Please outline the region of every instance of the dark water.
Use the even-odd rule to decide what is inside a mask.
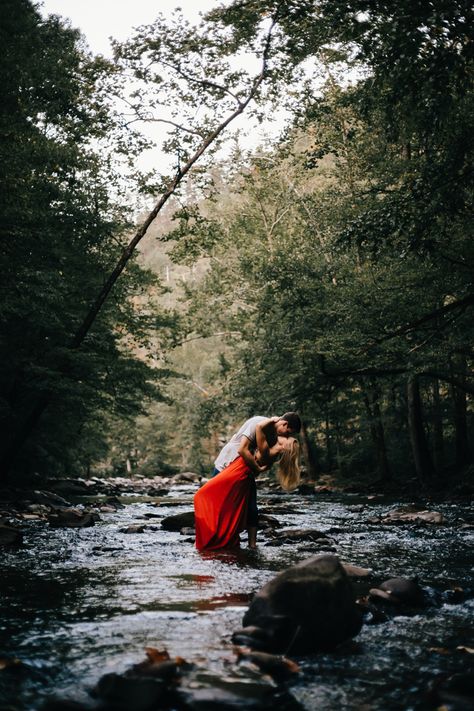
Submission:
[[[151,501],[133,500],[117,513],[102,513],[100,522],[88,529],[51,529],[43,522],[27,523],[24,547],[1,555],[0,656],[17,657],[26,665],[21,669],[0,671],[0,708],[35,709],[50,695],[87,701],[90,688],[107,672],[121,672],[144,658],[143,647],[167,648],[171,656],[179,655],[220,675],[235,659],[230,641],[231,632],[239,627],[251,594],[280,570],[311,555],[299,544],[267,548],[265,534],[259,533],[259,551],[200,555],[185,536],[160,529],[160,518],[144,521],[144,513],[169,515],[191,509],[192,486],[174,491],[181,503],[159,509]],[[472,553],[473,531],[460,528],[463,521],[471,521],[474,510],[467,505],[442,503],[428,506],[445,514],[447,525],[427,527],[370,525],[366,520],[395,508],[401,502],[367,501],[367,497],[327,495],[319,498],[274,494],[258,496],[263,508],[291,528],[317,528],[333,537],[341,560],[373,569],[370,578],[355,584],[360,595],[383,580],[395,576],[417,576],[435,603],[414,616],[397,616],[380,625],[364,626],[353,649],[298,659],[303,671],[290,693],[307,709],[433,709],[427,690],[430,686],[451,673],[472,670],[472,655],[455,649],[461,645],[474,648],[472,629],[474,602],[469,593],[457,603],[448,591],[456,587],[469,591],[473,566]],[[119,529],[134,522],[148,523],[143,534],[122,534]],[[277,513],[281,505],[292,513]]]

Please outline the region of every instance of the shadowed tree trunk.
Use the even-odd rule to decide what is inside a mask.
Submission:
[[[442,469],[444,462],[444,448],[443,425],[441,407],[441,401],[439,389],[439,380],[435,379],[432,384],[433,410],[432,418],[433,432],[433,455],[435,467],[438,472]]]
[[[327,467],[328,471],[331,471],[333,462],[332,447],[331,436],[330,431],[329,408],[328,404],[326,404],[325,421],[325,439],[326,451]]]
[[[434,467],[430,453],[422,418],[422,410],[418,376],[414,375],[409,378],[407,387],[408,418],[410,438],[415,466],[416,472],[421,482],[430,479],[434,473]]]
[[[303,457],[306,464],[308,476],[311,479],[317,479],[320,473],[320,470],[317,459],[315,455],[314,450],[308,437],[306,423],[302,421],[300,436],[301,445]]]
[[[453,401],[455,436],[455,464],[457,468],[462,468],[471,462],[471,454],[469,446],[467,419],[467,405],[466,392],[462,389],[453,385],[451,389]],[[467,367],[465,355],[458,355],[453,365],[456,369],[457,376],[464,384],[466,377],[466,369]]]
[[[386,447],[384,430],[379,403],[379,394],[375,385],[373,386],[370,393],[364,395],[364,401],[369,421],[371,435],[375,450],[378,471],[382,480],[387,481],[391,479],[391,472],[388,460]]]

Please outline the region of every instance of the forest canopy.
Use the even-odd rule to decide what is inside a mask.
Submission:
[[[446,482],[470,466],[472,447],[474,252],[472,244],[473,154],[473,11],[468,2],[347,2],[296,0],[236,0],[207,14],[196,28],[179,16],[138,29],[128,42],[114,44],[114,62],[90,54],[80,34],[57,16],[43,18],[32,2],[7,0],[2,6],[2,101],[0,107],[2,166],[2,305],[0,402],[4,471],[8,476],[82,474],[105,462],[121,472],[132,451],[137,472],[151,474],[175,467],[209,468],[221,436],[247,416],[297,410],[303,415],[305,463],[309,475],[332,472],[344,477],[366,476],[385,482]],[[283,105],[290,119],[278,138],[249,151],[237,140],[223,153],[223,140],[232,135],[232,121],[242,113],[259,121]],[[145,173],[136,170],[136,158],[149,147],[139,126],[160,121],[169,131],[164,144],[172,168]],[[244,53],[256,55],[259,67],[253,75],[238,63]],[[154,207],[137,218],[133,197],[139,194]]]

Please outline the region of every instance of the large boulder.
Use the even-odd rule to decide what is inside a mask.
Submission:
[[[333,648],[340,643],[357,635],[362,625],[362,615],[355,602],[355,598],[349,578],[339,560],[334,555],[322,554],[306,560],[282,572],[270,581],[256,594],[243,618],[244,629],[234,635],[234,640],[238,642],[246,632],[245,628],[250,627],[245,642],[257,649],[273,652],[303,654]]]
[[[194,511],[190,511],[166,517],[161,521],[161,525],[163,529],[170,531],[181,531],[182,528],[194,528]]]

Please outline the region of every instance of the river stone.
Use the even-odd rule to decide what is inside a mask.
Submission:
[[[63,479],[54,479],[48,480],[48,486],[55,491],[76,495],[86,495],[90,493],[90,487],[84,480],[80,479],[65,478]]]
[[[166,517],[162,520],[161,525],[163,529],[170,531],[179,531],[183,528],[194,528],[195,523],[194,518],[194,511],[190,511]]]
[[[416,580],[403,578],[393,578],[383,582],[378,588],[374,588],[369,591],[370,599],[380,599],[398,605],[402,604],[416,606],[424,605],[425,601],[423,589],[419,585]]]
[[[420,511],[413,511],[395,510],[390,512],[381,518],[380,522],[385,523],[404,524],[402,523],[434,524],[443,524],[445,521],[443,514],[439,512],[426,510]]]
[[[166,684],[160,679],[144,676],[128,676],[110,673],[101,677],[94,691],[94,696],[111,704],[113,709],[119,711],[153,711],[157,708],[161,708],[161,701],[166,692]]]
[[[14,527],[1,524],[0,527],[0,546],[18,545],[22,543],[23,536],[22,532],[18,529]]]
[[[281,522],[275,517],[271,515],[264,513],[260,512],[258,518],[258,528],[264,530],[269,529],[273,529],[278,528],[282,526]]]
[[[296,701],[285,692],[277,689],[274,682],[267,676],[262,676],[260,672],[253,675],[249,670],[244,678],[241,674],[237,676],[218,676],[201,671],[185,681],[177,690],[177,695],[181,702],[178,707],[191,711],[230,711],[236,709],[243,711],[267,711],[272,707],[277,708],[281,711],[295,711],[302,708]]]
[[[172,476],[170,479],[170,483],[190,483],[199,482],[200,478],[199,474],[192,472],[182,472]]]
[[[44,505],[50,507],[58,507],[56,506],[70,507],[71,503],[69,502],[61,496],[53,492],[42,490],[35,490],[29,496],[35,503]]]
[[[98,515],[90,512],[85,512],[74,509],[64,509],[55,511],[55,513],[50,515],[48,519],[50,526],[56,528],[63,527],[80,528],[94,526],[96,520],[100,520]]]
[[[355,602],[355,597],[348,576],[336,556],[323,554],[306,560],[284,571],[271,580],[256,594],[243,618],[244,632],[246,626],[251,625],[264,629],[270,634],[267,648],[263,651],[298,654],[310,653],[323,649],[331,649],[340,643],[357,635],[362,625],[362,615]]]
[[[136,534],[143,533],[147,527],[145,524],[130,524],[129,526],[125,527],[119,529],[119,532],[127,534]]]
[[[266,545],[275,546],[282,545],[283,543],[306,542],[317,542],[319,546],[325,544],[329,545],[334,543],[334,541],[330,539],[323,533],[315,529],[285,529],[283,530],[275,531],[273,534],[272,540],[266,543]]]

